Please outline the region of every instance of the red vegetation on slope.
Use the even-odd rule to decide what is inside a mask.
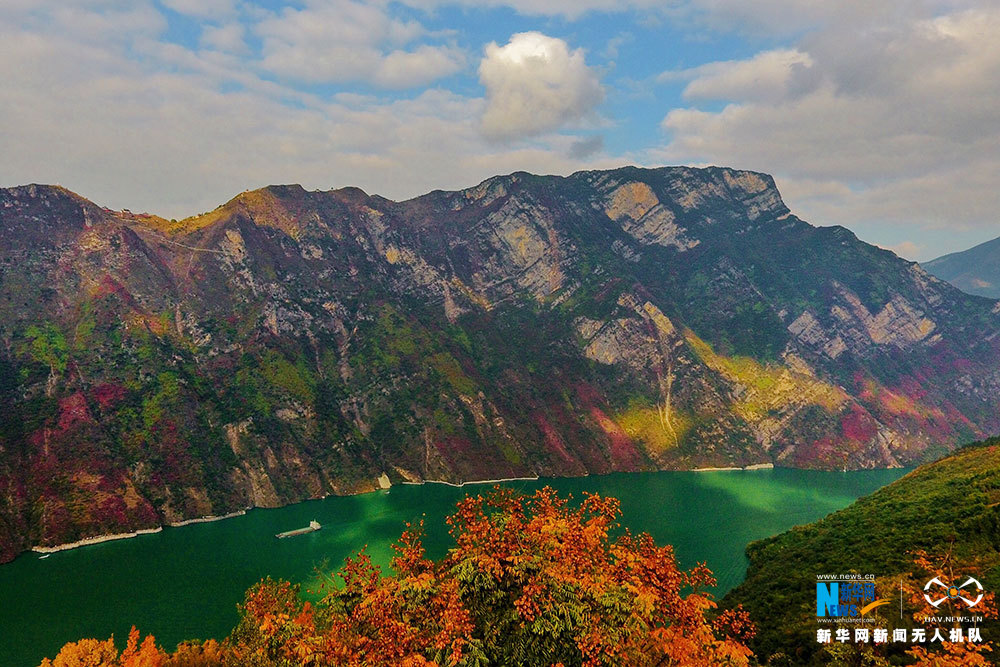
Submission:
[[[853,440],[864,443],[872,439],[877,434],[877,427],[876,423],[867,410],[858,404],[854,404],[849,411],[842,416],[841,421],[841,427],[844,437]]]
[[[595,389],[589,384],[582,383],[575,385],[576,392],[586,410],[607,436],[610,452],[612,471],[636,471],[646,469],[648,464],[644,455],[624,430],[601,409],[600,404],[604,403]]]
[[[127,395],[127,390],[123,386],[118,384],[105,382],[98,385],[92,389],[91,394],[102,410],[106,410],[113,407],[123,399]]]
[[[59,408],[58,427],[59,431],[66,432],[81,424],[95,423],[86,402],[85,395],[81,392],[77,392],[59,400]]]

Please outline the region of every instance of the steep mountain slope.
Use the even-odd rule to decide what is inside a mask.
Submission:
[[[878,617],[877,627],[922,627],[912,616],[923,608],[919,592],[930,578],[939,574],[934,567],[951,568],[951,576],[942,575],[946,581],[975,575],[989,596],[974,612],[987,617],[981,633],[984,641],[996,642],[1000,625],[995,615],[996,592],[1000,587],[1000,439],[994,439],[962,449],[936,462],[920,467],[892,484],[815,523],[749,545],[746,552],[750,560],[746,581],[728,594],[722,601],[723,608],[744,604],[759,629],[754,649],[762,664],[775,654],[784,654],[785,660],[775,660],[773,664],[827,664],[816,641],[816,575],[835,573],[874,574],[879,597],[893,601]],[[900,580],[907,590],[903,618],[899,614]],[[962,613],[963,609],[946,604],[937,613],[943,616]],[[890,647],[897,656],[909,645]]]
[[[967,293],[1000,300],[1000,238],[996,238],[964,251],[953,253],[922,263],[923,268],[933,275],[954,285]]]
[[[439,192],[397,203],[352,188],[310,193],[297,186],[274,186],[242,194],[210,213],[179,221],[103,209],[61,188],[34,186],[0,190],[0,483],[0,549],[6,558],[27,546],[237,509],[373,488],[383,472],[393,481],[449,480],[760,463],[834,468],[892,466],[922,460],[957,442],[1000,430],[998,319],[991,302],[964,294],[889,253],[860,242],[844,228],[816,228],[791,215],[767,175],[727,169],[674,168],[578,173],[566,178],[513,173],[460,192]]]

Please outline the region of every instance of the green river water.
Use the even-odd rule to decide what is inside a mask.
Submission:
[[[443,556],[451,541],[443,520],[463,495],[488,491],[489,485],[467,485],[461,489],[439,484],[393,486],[391,490],[350,497],[332,497],[272,510],[255,510],[228,520],[165,529],[158,533],[55,553],[43,560],[31,552],[0,568],[0,666],[36,666],[44,656],[53,657],[63,643],[83,637],[114,638],[123,641],[132,623],[170,650],[184,638],[225,637],[237,620],[236,606],[246,589],[265,575],[315,585],[317,572],[337,569],[346,557],[365,547],[377,563],[388,564],[392,542],[400,536],[405,522],[426,518],[426,546],[431,557]],[[746,471],[637,473],[505,483],[528,493],[547,484],[578,497],[584,490],[620,498],[624,524],[636,532],[648,531],[658,543],[672,543],[682,567],[705,561],[719,579],[718,596],[739,583],[746,573],[745,544],[825,516],[903,475],[903,470],[832,472],[779,469]],[[275,533],[304,526],[314,518],[324,529],[307,535],[278,541]]]

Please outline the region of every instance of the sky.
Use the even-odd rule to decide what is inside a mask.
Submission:
[[[36,182],[61,184],[102,205],[180,218],[211,209],[244,190],[275,183],[300,183],[309,190],[353,186],[394,199],[471,186],[492,175],[519,171],[552,174],[621,166],[722,165],[771,173],[791,210],[814,225],[845,225],[861,238],[919,262],[1000,236],[1000,5],[992,0],[399,0],[3,0],[0,4],[0,187]]]

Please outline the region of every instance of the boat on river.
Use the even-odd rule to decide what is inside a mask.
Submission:
[[[312,519],[307,527],[288,531],[276,534],[276,537],[280,539],[306,534],[320,530],[322,527],[320,523]]]

